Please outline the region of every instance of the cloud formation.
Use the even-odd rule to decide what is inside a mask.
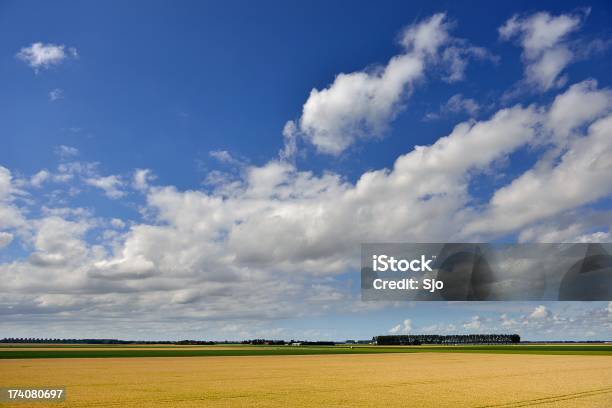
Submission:
[[[55,153],[61,158],[64,159],[77,156],[79,155],[79,151],[77,148],[70,146],[64,145],[60,145],[55,149]]]
[[[359,243],[368,240],[382,241],[459,240],[476,239],[468,229],[493,237],[531,225],[597,198],[603,193],[572,197],[567,186],[586,177],[579,171],[563,172],[564,183],[544,183],[548,196],[556,198],[544,213],[528,208],[498,207],[505,201],[495,198],[486,207],[474,206],[469,187],[473,179],[499,161],[527,145],[555,147],[559,140],[566,142],[568,158],[524,173],[495,193],[494,197],[505,197],[533,173],[550,178],[566,165],[575,170],[584,162],[585,173],[602,178],[607,168],[605,144],[610,139],[609,116],[602,112],[578,113],[569,137],[557,137],[557,132],[567,132],[568,126],[551,126],[551,115],[561,103],[581,103],[600,91],[593,83],[577,85],[555,100],[551,106],[518,106],[502,109],[485,119],[460,123],[447,135],[428,146],[418,146],[397,158],[392,168],[366,171],[354,184],[333,173],[316,174],[300,170],[288,162],[273,160],[261,166],[245,166],[239,178],[225,181],[215,191],[179,190],[173,186],[153,185],[148,170],[135,170],[133,188],[145,192],[144,219],[122,230],[116,220],[101,221],[84,212],[55,211],[23,221],[28,231],[24,236],[33,249],[27,259],[0,265],[6,283],[3,298],[15,307],[25,303],[40,308],[40,293],[72,295],[74,301],[66,306],[62,297],[47,296],[44,300],[47,310],[95,310],[97,314],[118,313],[121,307],[169,316],[198,316],[205,319],[240,318],[269,319],[331,310],[358,310],[358,299],[334,279],[357,268]],[[128,187],[119,176],[99,176],[93,165],[77,162],[62,163],[57,174],[71,174],[85,184],[99,188],[112,198],[122,198]],[[10,197],[15,188],[6,169],[0,187],[2,197]],[[560,205],[559,194],[572,199]],[[94,235],[100,238],[91,242],[84,237]],[[609,176],[597,184],[606,187]],[[525,205],[519,199],[508,204]],[[465,322],[472,328],[479,321]],[[8,207],[18,211],[9,200]]]
[[[117,199],[122,197],[126,194],[121,188],[124,184],[122,180],[118,176],[114,175],[108,176],[91,178],[87,178],[83,181],[89,185],[97,188],[102,189],[107,197],[113,199]]]
[[[418,316],[411,320],[410,329],[410,334],[467,334],[490,333],[518,333],[523,339],[542,340],[558,340],[570,338],[600,340],[608,338],[612,325],[612,303],[602,302],[573,302],[569,304],[562,302],[553,302],[546,305],[532,305],[526,302],[498,303],[479,302],[478,305],[468,306],[468,309],[480,309],[479,314],[473,315],[468,319],[440,316],[437,323],[432,325],[420,325]],[[394,334],[401,334],[402,323],[392,328]],[[460,305],[455,303],[444,306],[456,312]]]
[[[466,232],[509,232],[523,227],[531,223],[594,201],[612,193],[612,163],[609,158],[612,153],[612,117],[609,113],[612,107],[610,90],[597,90],[595,82],[587,81],[573,86],[565,93],[557,96],[547,114],[543,119],[543,124],[552,135],[552,141],[560,145],[561,149],[551,150],[549,155],[544,155],[535,166],[495,192],[481,218],[470,223],[466,228]],[[579,131],[580,137],[569,137],[570,133],[582,128],[588,124],[586,132]]]
[[[313,89],[304,105],[298,124],[290,127],[299,126],[299,130],[305,139],[316,147],[319,152],[334,155],[340,154],[356,141],[362,139],[381,137],[387,129],[390,123],[401,109],[406,98],[411,92],[416,83],[424,78],[427,68],[441,65],[447,73],[446,79],[454,82],[463,78],[468,59],[473,57],[484,58],[490,54],[482,48],[472,46],[466,41],[451,37],[449,31],[452,25],[444,13],[439,13],[423,21],[407,27],[402,34],[400,42],[404,49],[402,53],[391,58],[386,65],[366,71],[338,74],[330,86],[321,90]]]
[[[596,208],[584,208],[612,194],[612,92],[591,79],[574,84],[549,103],[510,106],[485,115],[476,101],[457,93],[441,106],[441,113],[465,113],[473,118],[459,123],[428,145],[417,146],[399,154],[391,167],[364,171],[354,181],[331,171],[304,171],[295,164],[299,137],[314,145],[320,152],[338,155],[360,139],[382,136],[416,84],[425,78],[429,68],[442,69],[444,81],[462,80],[468,58],[489,58],[486,51],[449,35],[452,25],[442,13],[408,27],[401,35],[402,51],[380,68],[338,75],[329,87],[311,92],[298,121],[286,123],[279,158],[254,166],[224,150],[211,151],[210,156],[223,164],[240,167],[235,173],[209,172],[206,189],[184,189],[156,182],[152,170],[137,168],[123,174],[102,175],[96,163],[77,161],[78,149],[60,145],[58,168],[41,169],[27,176],[0,166],[0,251],[20,245],[24,253],[0,265],[3,284],[0,290],[1,311],[15,328],[24,315],[62,320],[110,321],[121,326],[126,309],[142,317],[150,328],[163,327],[163,322],[173,321],[177,328],[209,324],[224,333],[249,333],[244,327],[264,321],[337,312],[352,313],[385,306],[362,304],[351,285],[339,277],[353,276],[359,262],[359,243],[366,241],[469,241],[502,238],[515,233],[521,241],[555,240],[572,241],[609,239],[612,213]],[[572,52],[565,39],[580,26],[572,16],[561,18],[545,14],[510,19],[501,31],[504,38],[518,38],[524,50],[527,78],[545,89],[554,89],[566,65],[545,68],[556,53]],[[549,325],[570,325],[574,323],[542,304],[532,310],[491,317],[483,313],[422,331],[487,331],[497,328],[521,331],[525,326],[548,330]],[[93,209],[70,206],[70,199],[88,186],[141,214],[134,220],[96,215]],[[536,155],[534,165],[487,184],[491,196],[476,197],[473,188],[512,160],[515,153]],[[36,69],[49,68],[66,58],[64,46],[40,45],[24,60]],[[406,333],[418,330],[415,317],[390,327],[390,333]],[[588,311],[598,323],[610,318],[609,308]]]
[[[36,42],[27,47],[23,47],[16,55],[16,57],[26,63],[37,72],[60,64],[65,60],[69,58],[78,58],[78,53],[75,47],[66,47],[65,45],[47,44],[40,42]]]
[[[56,89],[51,90],[48,95],[50,101],[53,102],[60,100],[64,98],[64,92],[63,90],[59,88],[54,88]]]
[[[149,182],[155,180],[155,177],[150,169],[136,169],[133,174],[132,186],[137,190],[143,192],[141,191],[146,191],[149,187]]]
[[[412,330],[412,322],[410,319],[406,319],[401,323],[391,328],[388,332],[391,334],[409,334]]]
[[[461,94],[455,94],[449,98],[447,102],[441,105],[438,112],[430,112],[425,115],[424,120],[435,120],[451,114],[459,114],[463,113],[472,117],[476,115],[482,107],[472,98],[466,98]]]
[[[502,40],[510,40],[516,37],[523,50],[522,58],[525,66],[525,80],[527,85],[535,87],[541,91],[546,91],[554,87],[562,86],[566,82],[567,78],[561,75],[565,67],[571,63],[576,57],[575,53],[567,40],[571,33],[577,31],[589,12],[578,14],[563,14],[554,16],[547,12],[541,12],[526,16],[515,15],[499,28],[499,35]]]
[[[13,234],[6,232],[0,232],[0,248],[2,248],[8,245],[12,242],[13,238]]]
[[[23,227],[26,222],[21,210],[15,203],[16,195],[22,192],[20,190],[16,185],[10,170],[0,165],[0,231],[8,233],[6,230],[12,229],[18,231]],[[8,235],[5,235],[4,241],[8,243]]]
[[[476,315],[472,317],[470,321],[463,324],[463,328],[468,330],[469,331],[474,332],[479,330],[482,326],[483,325],[481,316]]]

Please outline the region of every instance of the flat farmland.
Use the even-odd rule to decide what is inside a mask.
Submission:
[[[292,355],[199,357],[181,358],[100,358],[8,359],[0,361],[0,385],[5,386],[67,386],[67,399],[65,403],[1,404],[7,407],[217,407],[240,406],[271,407],[307,407],[314,406],[337,407],[517,407],[532,406],[555,407],[612,407],[612,355],[554,355],[427,352],[332,355]]]
[[[387,346],[356,345],[352,346],[343,345],[329,346],[263,346],[241,345],[183,346],[174,345],[160,346],[136,345],[119,345],[0,345],[0,359],[75,358],[181,357],[246,356],[295,355],[344,354],[414,353],[479,353],[567,355],[612,355],[612,344],[529,344],[507,345],[460,345]]]

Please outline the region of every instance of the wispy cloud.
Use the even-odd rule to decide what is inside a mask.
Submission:
[[[56,89],[51,90],[48,95],[50,101],[53,102],[64,98],[64,93],[63,89],[58,88],[54,88]]]
[[[56,147],[55,152],[61,159],[71,158],[79,155],[79,151],[76,147],[64,145],[60,145]]]
[[[424,120],[434,120],[442,118],[452,114],[459,114],[464,113],[473,117],[480,111],[480,105],[472,98],[464,98],[462,94],[455,94],[449,98],[447,102],[441,105],[438,112],[430,112],[425,115]]]
[[[84,179],[84,182],[89,185],[97,188],[102,189],[107,197],[113,199],[117,199],[123,197],[126,193],[121,188],[124,184],[120,177],[115,175],[108,176],[89,178]]]

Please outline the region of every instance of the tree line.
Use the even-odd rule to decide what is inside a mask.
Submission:
[[[319,346],[330,346],[338,343],[331,341],[307,341],[295,340],[293,339],[289,341],[281,340],[256,339],[255,339],[245,340],[241,342],[241,344],[260,345],[289,345],[293,344]]]
[[[470,334],[466,335],[387,335],[377,336],[372,339],[374,343],[380,345],[409,345],[432,344],[515,344],[520,342],[520,336],[517,334]]]
[[[114,345],[141,344],[150,344],[148,345],[163,344],[190,345],[213,345],[217,342],[209,341],[190,340],[170,341],[136,341],[112,339],[71,339],[49,338],[5,338],[0,339],[0,343],[30,343],[34,344],[38,343],[43,344],[91,344]]]

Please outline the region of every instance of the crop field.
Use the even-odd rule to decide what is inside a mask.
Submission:
[[[488,345],[432,346],[381,346],[361,345],[349,346],[345,345],[327,346],[260,346],[238,345],[190,346],[178,346],[174,345],[158,346],[119,345],[115,346],[101,345],[16,345],[0,345],[0,359],[68,358],[117,358],[140,357],[206,357],[239,356],[304,355],[333,354],[370,354],[393,353],[465,353],[510,354],[607,355],[612,356],[612,344],[552,344]]]
[[[557,407],[612,407],[612,355],[566,355],[429,352],[418,353],[384,353],[297,355],[178,357],[156,358],[95,358],[7,359],[0,362],[0,386],[22,387],[43,386],[66,386],[67,398],[64,403],[0,404],[7,407],[217,407],[240,406],[270,407],[274,406],[309,407],[314,406],[337,407],[517,407],[534,406]]]

